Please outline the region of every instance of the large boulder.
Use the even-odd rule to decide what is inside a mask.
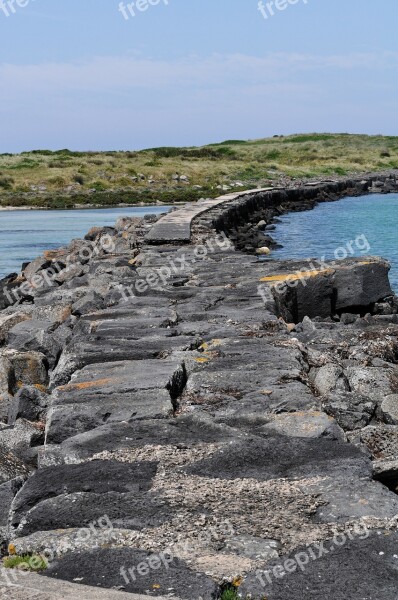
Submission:
[[[369,258],[363,258],[356,261],[350,261],[347,266],[343,265],[336,270],[333,280],[333,285],[335,293],[334,307],[336,311],[353,312],[358,307],[362,313],[368,308],[371,310],[374,304],[380,300],[393,295],[389,281],[388,274],[391,267],[387,261],[371,257]]]
[[[316,265],[310,262],[296,264],[297,269],[289,273],[267,276],[260,281],[271,283],[277,312],[285,321],[297,323],[303,320],[306,315],[311,318],[318,317],[326,318],[336,314],[351,312],[362,314],[373,311],[375,303],[393,295],[388,278],[390,267],[389,263],[385,260],[372,257],[367,258],[336,261],[320,269],[316,269]]]

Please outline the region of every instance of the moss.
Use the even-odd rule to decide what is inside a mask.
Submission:
[[[19,569],[27,571],[37,572],[44,571],[47,567],[47,563],[45,559],[38,555],[15,555],[4,558],[3,563],[4,567],[8,569]]]

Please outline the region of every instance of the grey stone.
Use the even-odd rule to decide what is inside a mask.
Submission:
[[[349,431],[366,427],[370,422],[375,413],[376,406],[376,402],[367,397],[355,392],[339,392],[337,391],[330,394],[323,401],[322,405],[325,412],[329,415],[333,417],[344,431]]]
[[[393,394],[388,396],[382,401],[380,410],[386,423],[394,425],[398,425],[398,394]]]
[[[41,420],[44,415],[49,403],[49,396],[44,392],[34,386],[23,386],[12,400],[9,409],[8,418],[8,422],[10,425],[14,425],[15,421],[20,418],[30,421],[36,421]]]
[[[89,291],[86,295],[72,305],[72,314],[79,316],[85,314],[95,312],[104,308],[105,305],[103,297],[95,291]]]
[[[338,365],[330,363],[320,367],[315,376],[314,380],[314,384],[318,391],[323,396],[325,396],[332,391],[336,390],[341,391],[349,391],[349,386],[345,377],[343,369]]]

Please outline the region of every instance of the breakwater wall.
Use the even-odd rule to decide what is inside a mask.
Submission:
[[[111,228],[97,228],[65,248],[46,253],[3,282],[0,322],[0,497],[2,501],[0,532],[4,555],[42,555],[49,565],[40,577],[66,581],[151,596],[214,600],[228,587],[256,599],[289,600],[293,597],[317,600],[324,597],[359,599],[395,600],[398,487],[398,305],[388,283],[388,262],[371,257],[347,260],[315,270],[309,261],[259,261],[253,254],[257,244],[239,242],[248,223],[269,222],[292,203],[296,209],[352,192],[395,191],[395,174],[334,182],[320,182],[303,190],[266,190],[240,195],[233,194],[180,209],[160,219],[121,219]],[[9,593],[9,583],[3,573],[2,587]]]

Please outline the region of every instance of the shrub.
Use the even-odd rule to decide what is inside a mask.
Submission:
[[[2,188],[6,190],[11,189],[15,180],[12,177],[2,176],[0,178],[0,188]]]
[[[82,175],[76,174],[73,177],[73,181],[81,185],[85,184],[84,183],[84,177]]]

